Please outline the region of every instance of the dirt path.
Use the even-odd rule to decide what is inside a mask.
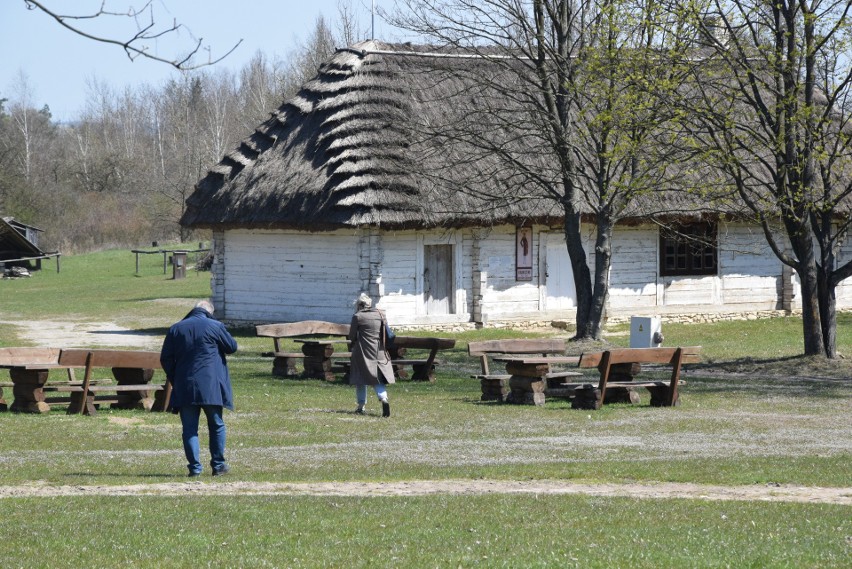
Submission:
[[[841,505],[852,505],[852,488],[822,488],[778,485],[752,486],[719,486],[682,483],[606,484],[583,484],[549,480],[529,481],[439,480],[416,480],[412,481],[383,483],[369,482],[270,483],[258,482],[215,482],[196,481],[181,483],[143,484],[131,485],[55,486],[34,484],[15,486],[0,486],[0,498],[18,498],[72,496],[278,496],[347,496],[358,497],[452,495],[518,494],[555,495],[593,495],[598,496],[661,499],[681,498],[720,501],[732,500],[836,504]]]
[[[46,320],[44,321],[0,321],[0,325],[10,324],[19,327],[18,334],[33,345],[41,347],[61,347],[65,348],[80,347],[101,347],[112,346],[141,349],[159,349],[162,343],[162,336],[157,336],[122,327],[113,322],[82,322]]]

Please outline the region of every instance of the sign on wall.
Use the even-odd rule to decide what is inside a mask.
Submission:
[[[529,227],[519,227],[516,233],[516,281],[532,281],[533,253],[532,229]]]

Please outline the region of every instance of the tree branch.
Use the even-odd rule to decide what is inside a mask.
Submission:
[[[222,56],[214,59],[208,58],[208,62],[196,64],[192,60],[198,52],[203,50],[210,53],[210,46],[203,46],[203,38],[196,39],[194,46],[185,56],[172,59],[156,55],[150,52],[144,42],[158,39],[183,29],[189,31],[187,27],[174,21],[171,26],[160,30],[156,29],[151,0],[148,0],[142,8],[138,10],[131,5],[126,13],[112,12],[105,9],[105,1],[97,12],[87,15],[78,15],[60,14],[52,10],[37,0],[24,0],[29,10],[38,10],[48,15],[62,26],[76,34],[97,42],[120,46],[131,61],[141,57],[168,64],[179,70],[186,71],[216,64],[226,58],[243,42],[242,38]],[[132,18],[138,22],[146,12],[150,15],[150,22],[143,24],[133,36],[125,40],[103,37],[86,32],[79,26],[70,22],[114,16]]]

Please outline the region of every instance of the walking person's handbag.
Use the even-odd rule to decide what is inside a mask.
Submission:
[[[391,357],[389,353],[388,348],[393,346],[393,343],[395,339],[395,334],[390,328],[385,319],[383,313],[380,312],[381,324],[382,347],[387,361],[391,361]]]
[[[395,334],[383,318],[384,336],[384,342],[386,349],[394,347]]]

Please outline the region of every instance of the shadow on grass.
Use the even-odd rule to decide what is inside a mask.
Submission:
[[[322,413],[351,416],[351,417],[382,418],[380,407],[378,411],[371,411],[368,409],[362,414],[356,413],[354,409],[320,409],[319,412]],[[351,405],[355,406],[354,401]]]
[[[175,299],[187,299],[200,300],[205,297],[202,295],[194,294],[181,292],[181,293],[168,294],[166,290],[161,290],[156,294],[136,297],[116,300],[115,302],[126,303],[135,303],[149,301],[153,301]],[[174,279],[165,279],[169,281]]]
[[[66,478],[86,478],[93,477],[101,478],[105,477],[122,478],[170,478],[168,479],[185,476],[179,473],[109,473],[73,472],[69,472],[61,475]],[[180,448],[175,452],[180,453]]]
[[[115,335],[135,336],[139,335],[150,336],[164,336],[168,331],[168,327],[156,327],[154,328],[133,329],[129,330],[125,329],[119,330],[99,330],[87,331],[88,334]]]
[[[719,372],[724,373],[756,373],[766,375],[836,378],[845,378],[852,375],[852,360],[841,357],[831,359],[821,356],[794,355],[790,356],[761,358],[745,357],[727,360],[710,360],[690,365],[685,369],[708,371],[708,374]]]
[[[484,401],[477,397],[458,397],[456,398],[451,398],[451,402],[452,401],[465,404],[470,404],[478,406],[494,406],[492,407],[501,406],[507,405],[509,404],[500,401],[494,400],[488,400]]]
[[[732,393],[757,394],[768,396],[803,396],[830,399],[838,398],[845,390],[847,396],[852,383],[850,379],[794,377],[760,376],[752,374],[721,376],[685,376],[688,385],[686,389],[692,390],[703,393]]]

